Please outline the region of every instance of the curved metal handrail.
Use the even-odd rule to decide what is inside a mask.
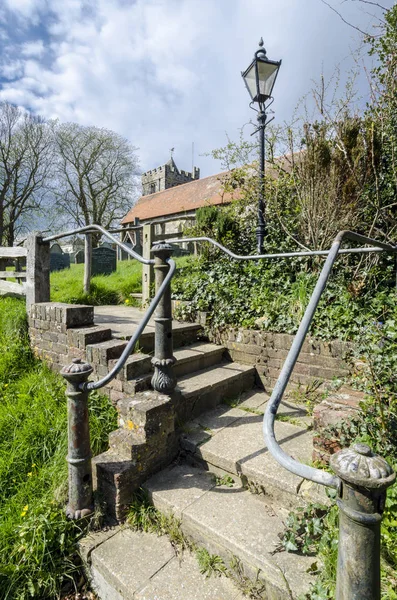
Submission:
[[[82,391],[89,391],[99,389],[114,379],[121,370],[132,352],[139,338],[154,312],[160,300],[174,275],[176,268],[175,260],[167,259],[170,268],[162,284],[156,293],[138,326],[118,360],[112,369],[101,380],[94,382],[85,382],[80,384],[79,387]],[[91,233],[97,231],[106,237],[110,239],[134,258],[142,263],[147,265],[155,263],[154,259],[145,259],[130,248],[118,240],[102,227],[98,225],[91,225],[54,235],[44,239],[43,242],[48,242],[73,235],[77,233]]]
[[[327,472],[305,465],[294,459],[281,449],[275,437],[274,424],[277,412],[290,377],[302,347],[316,309],[327,282],[333,266],[339,254],[358,252],[378,252],[387,251],[397,253],[397,246],[393,246],[350,231],[340,231],[335,239],[330,250],[318,251],[246,256],[236,255],[214,240],[206,237],[175,239],[167,240],[168,243],[177,243],[189,241],[206,241],[211,243],[233,258],[239,260],[251,260],[261,258],[284,258],[296,256],[311,256],[316,255],[327,256],[326,260],[301,322],[268,403],[263,422],[263,431],[266,445],[273,457],[285,468],[294,474],[325,486],[337,488],[339,484],[339,478]],[[376,246],[368,248],[347,249],[343,250],[339,247],[346,238],[362,244],[376,244]]]
[[[154,259],[146,259],[118,240],[105,229],[99,225],[94,224],[87,226],[83,227],[70,231],[60,233],[43,239],[43,242],[49,242],[64,237],[68,237],[75,234],[80,233],[93,233],[98,231],[103,235],[109,239],[123,250],[133,258],[134,258],[143,264],[148,265],[154,264]]]
[[[215,240],[207,237],[186,237],[182,238],[172,238],[163,241],[170,244],[176,243],[195,242],[208,242],[217,247],[230,257],[237,260],[247,260],[268,259],[315,256],[327,256],[331,252],[328,250],[322,250],[295,252],[278,253],[247,255],[237,255]],[[393,246],[391,246],[372,239],[370,240],[378,245],[374,247],[364,248],[356,248],[342,249],[339,254],[364,253],[377,252],[381,252]],[[362,239],[371,239],[369,238],[364,238],[364,236],[358,236]]]

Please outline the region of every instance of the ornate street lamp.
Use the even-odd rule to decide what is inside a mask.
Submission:
[[[266,227],[264,214],[265,210],[265,188],[264,184],[265,168],[265,129],[267,122],[267,110],[273,101],[272,92],[282,60],[274,61],[268,59],[266,55],[266,51],[263,47],[263,39],[261,38],[258,49],[251,64],[242,74],[246,86],[251,97],[250,107],[257,112],[258,128],[254,133],[259,132],[260,153],[259,176],[258,224],[256,231],[258,254],[263,254],[263,243]],[[256,103],[258,108],[252,106]]]

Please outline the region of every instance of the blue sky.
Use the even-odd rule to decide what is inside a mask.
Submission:
[[[274,92],[275,123],[290,122],[300,98],[307,93],[323,71],[327,81],[339,64],[343,81],[354,63],[351,53],[359,46],[359,36],[320,0],[0,0],[0,100],[7,100],[46,117],[112,129],[127,138],[137,147],[142,170],[153,168],[168,160],[170,147],[175,147],[174,158],[179,168],[191,170],[193,141],[195,150],[195,165],[200,166],[203,177],[221,170],[219,163],[201,155],[225,144],[227,135],[237,139],[239,128],[254,117],[248,106],[249,98],[240,74],[249,65],[262,35],[269,58],[283,61]],[[376,24],[380,13],[374,6],[353,0],[327,0],[348,20],[367,31]],[[367,89],[363,63],[359,62],[359,104],[366,101]],[[395,3],[390,0],[383,0],[383,6],[390,7]]]

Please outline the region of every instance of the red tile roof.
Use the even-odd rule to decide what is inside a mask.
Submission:
[[[237,191],[234,195],[228,192],[224,192],[223,187],[223,181],[228,172],[221,173],[180,185],[152,194],[141,197],[138,201],[122,220],[121,223],[125,224],[133,222],[135,218],[143,220],[176,214],[194,211],[198,208],[210,205],[228,204],[239,195]]]
[[[223,183],[230,171],[226,171],[205,178],[196,180],[148,195],[142,196],[122,220],[122,224],[132,223],[136,217],[143,221],[149,219],[194,211],[198,208],[209,205],[227,204],[240,195],[238,189],[232,194],[223,190]],[[266,161],[266,175],[274,178],[278,177],[278,170],[289,172],[294,162],[301,160],[302,152],[299,151],[293,154],[286,154],[276,158],[274,165]]]

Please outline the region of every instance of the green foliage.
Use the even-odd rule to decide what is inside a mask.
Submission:
[[[229,475],[224,474],[223,476],[216,476],[215,478],[215,482],[216,486],[225,486],[230,488],[233,487],[235,482],[233,478]]]
[[[212,576],[218,576],[227,574],[227,569],[225,564],[223,560],[220,556],[214,554],[210,554],[205,548],[201,547],[196,549],[195,553],[199,565],[200,571],[203,574],[208,578]]]
[[[290,512],[285,523],[285,529],[282,539],[282,544],[285,549],[290,552],[299,552],[305,555],[314,555],[318,550],[320,540],[324,532],[325,525],[324,522],[327,516],[328,508],[320,504],[310,504],[303,508],[299,508],[294,512]]]
[[[56,598],[64,585],[80,578],[76,542],[83,533],[83,526],[67,520],[64,511],[65,493],[67,482],[67,425],[65,387],[62,378],[50,371],[32,356],[28,344],[25,306],[24,302],[10,299],[0,299],[0,553],[0,599],[19,600],[30,598]],[[116,413],[106,399],[92,393],[90,401],[90,422],[93,454],[106,450],[108,433],[116,427]]]

